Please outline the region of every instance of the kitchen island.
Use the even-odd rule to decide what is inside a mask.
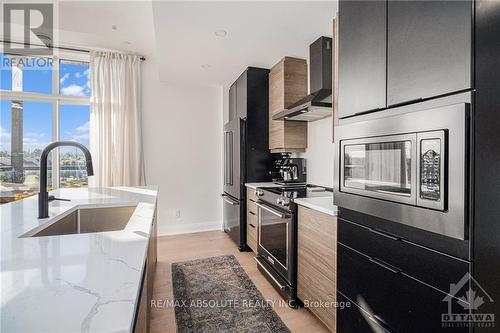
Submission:
[[[54,197],[68,199],[72,201],[54,201],[50,203],[49,218],[38,219],[38,201],[36,196],[0,206],[0,305],[0,332],[130,332],[134,330],[136,314],[145,313],[141,302],[145,295],[143,281],[151,265],[145,265],[156,237],[156,216],[157,186],[144,187],[82,188],[62,189],[51,192]],[[135,207],[130,218],[122,230],[33,237],[40,234],[48,226],[78,210],[101,208],[106,207]],[[156,263],[156,251],[150,263]],[[146,280],[153,281],[150,273]]]

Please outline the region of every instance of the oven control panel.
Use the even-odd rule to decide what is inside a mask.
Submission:
[[[290,204],[290,199],[285,197],[279,197],[276,199],[276,203],[279,205],[284,206],[289,206]]]

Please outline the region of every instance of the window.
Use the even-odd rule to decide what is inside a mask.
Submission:
[[[69,105],[65,104],[59,106],[60,126],[60,139],[67,141],[76,141],[81,143],[88,147],[89,145],[89,125],[90,109],[88,105]],[[61,147],[59,159],[60,179],[60,187],[79,187],[87,185],[87,177],[85,159],[84,155],[81,150],[73,147]]]
[[[58,57],[46,58],[10,56],[0,53],[0,203],[16,200],[38,193],[40,156],[43,149],[48,143],[58,140],[73,140],[89,146],[90,94],[90,86],[88,56],[79,54],[59,54],[63,59]],[[80,151],[71,147],[63,147],[53,151],[49,159],[48,183],[50,188],[87,186],[87,178],[84,155]]]
[[[59,90],[61,95],[70,96],[90,96],[89,66],[88,63],[77,62],[64,60],[61,60],[59,70],[60,74],[59,83],[60,81],[60,86]]]

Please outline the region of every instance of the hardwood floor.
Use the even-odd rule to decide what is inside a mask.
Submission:
[[[175,262],[183,261],[214,256],[233,254],[265,298],[271,300],[282,300],[279,295],[257,269],[252,253],[241,253],[229,237],[222,231],[207,232],[170,236],[158,237],[158,260],[154,284],[153,301],[158,300],[166,301],[173,300],[171,264]],[[274,307],[276,312],[292,332],[317,333],[330,331],[306,309],[293,309],[286,307]],[[175,316],[173,307],[161,306],[153,306],[150,333],[176,332]]]

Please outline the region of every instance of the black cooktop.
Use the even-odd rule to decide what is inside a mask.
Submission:
[[[263,187],[259,189],[263,190],[268,191],[284,197],[293,199],[297,198],[318,197],[322,197],[327,196],[325,192],[332,192],[332,189],[328,188],[311,185],[305,185],[301,186],[294,186],[272,187]]]

